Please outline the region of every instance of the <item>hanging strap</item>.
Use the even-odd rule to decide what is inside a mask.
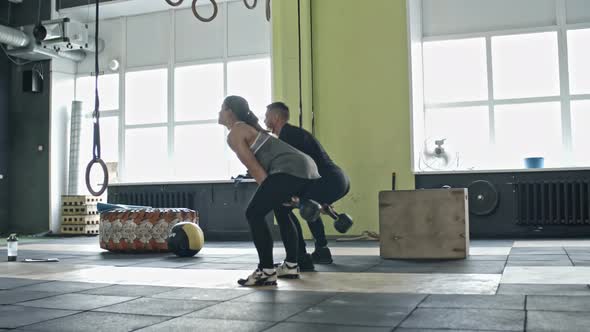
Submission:
[[[108,186],[108,171],[105,163],[101,158],[100,130],[99,117],[100,117],[99,108],[98,78],[99,74],[98,49],[96,46],[95,55],[95,105],[93,113],[93,147],[92,151],[93,157],[87,166],[85,177],[87,189],[93,196],[101,196],[106,190]],[[103,181],[102,186],[98,191],[94,191],[90,182],[90,174],[93,164],[98,164],[102,168],[103,176]],[[99,1],[96,1],[96,17],[95,45],[99,45]]]

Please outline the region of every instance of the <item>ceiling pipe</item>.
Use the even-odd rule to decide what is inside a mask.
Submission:
[[[28,46],[30,42],[30,38],[23,32],[19,30],[6,26],[0,25],[0,43],[6,44],[15,47],[24,47]]]

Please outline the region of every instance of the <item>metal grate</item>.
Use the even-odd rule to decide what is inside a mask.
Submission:
[[[117,196],[117,201],[121,204],[150,206],[156,208],[194,208],[194,193],[186,192],[121,192],[116,194]]]
[[[590,224],[590,210],[589,193],[590,187],[588,181],[556,180],[558,181],[547,181],[519,182],[515,184],[516,202],[516,220],[517,224],[528,225],[563,225]]]

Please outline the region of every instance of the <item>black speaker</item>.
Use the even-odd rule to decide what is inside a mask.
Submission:
[[[41,73],[35,70],[26,70],[22,72],[22,78],[23,92],[40,93],[43,91],[43,78],[41,75]]]

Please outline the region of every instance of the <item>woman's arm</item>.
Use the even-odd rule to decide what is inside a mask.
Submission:
[[[228,142],[230,147],[236,154],[238,158],[248,170],[257,183],[260,184],[266,179],[267,173],[255,157],[255,156],[250,149],[247,143],[246,136],[248,132],[245,128],[238,126],[231,131],[228,137]]]

